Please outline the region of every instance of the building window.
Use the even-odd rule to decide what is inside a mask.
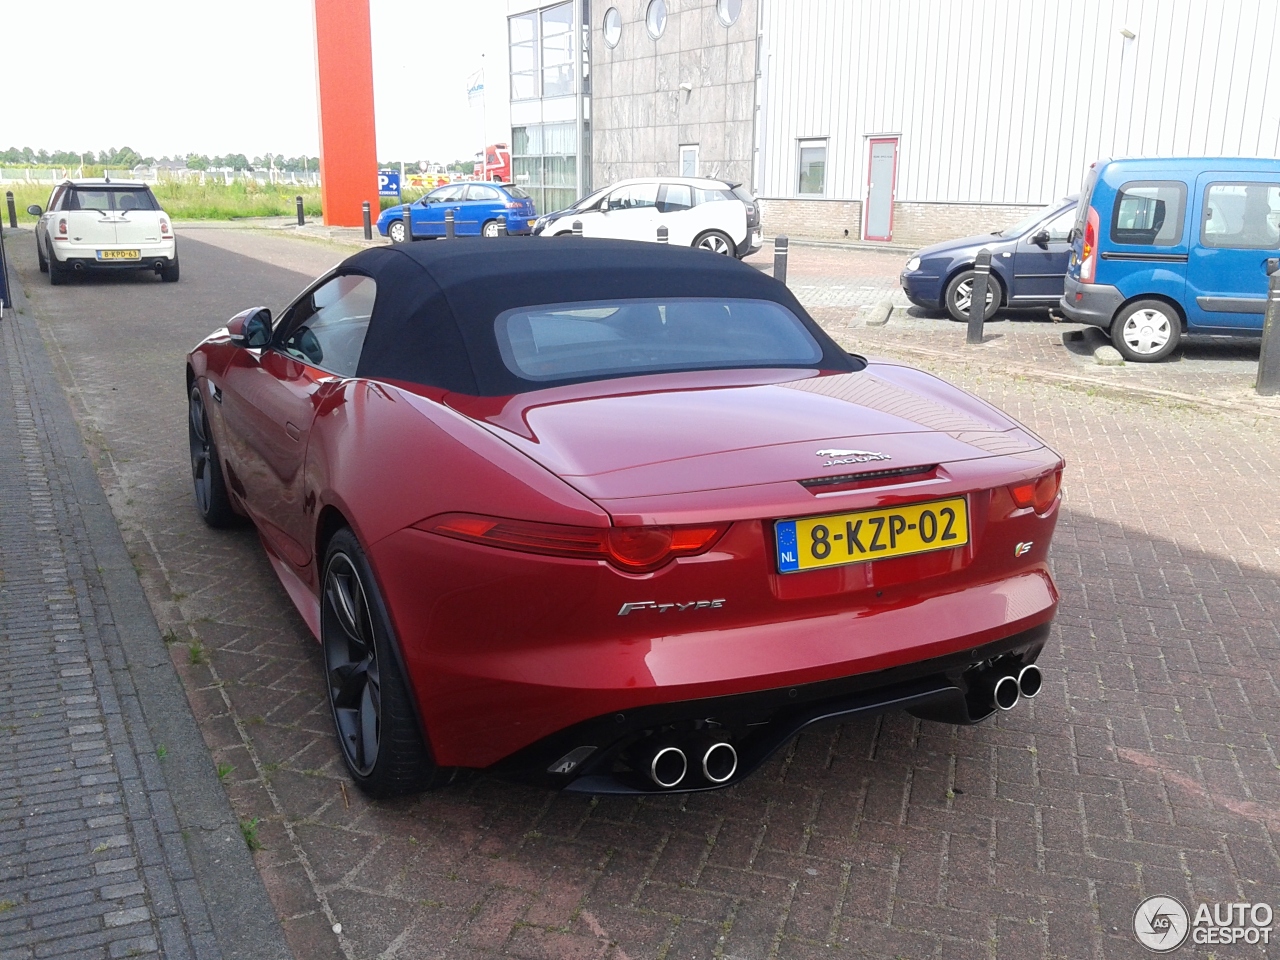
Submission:
[[[620,14],[616,7],[611,7],[604,13],[603,26],[603,36],[605,44],[611,49],[616,47],[620,39],[622,24]]]
[[[827,149],[827,140],[800,140],[799,145],[799,163],[797,193],[802,196],[825,196],[825,165]]]
[[[734,24],[738,19],[740,15],[742,5],[741,0],[717,0],[716,7],[717,16],[723,25],[730,26]]]
[[[567,2],[541,11],[542,97],[568,96],[574,92],[574,50],[572,28],[573,17],[572,2]]]
[[[513,128],[512,151],[513,180],[530,194],[539,213],[546,213],[566,208],[577,199],[577,186],[578,152],[575,148],[576,138],[576,124],[569,123],[535,124]]]
[[[680,175],[683,177],[698,177],[698,145],[682,145],[680,148]]]
[[[667,10],[665,0],[650,0],[647,8],[645,20],[648,33],[655,40],[659,39],[664,32],[667,21]]]
[[[511,79],[511,100],[535,99],[539,96],[538,79],[537,12],[509,18],[510,61]]]
[[[570,95],[574,93],[574,48],[572,32],[573,12],[572,2],[565,2],[542,10],[509,18],[511,97],[513,101]]]

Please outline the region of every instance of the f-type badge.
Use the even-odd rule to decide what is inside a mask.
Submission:
[[[859,450],[833,449],[823,449],[816,452],[817,456],[827,459],[822,466],[829,467],[840,465],[856,464],[874,461],[890,460],[892,458],[882,453]]]
[[[694,601],[683,603],[660,603],[652,601],[630,602],[622,604],[617,616],[626,616],[634,612],[644,611],[648,610],[663,613],[673,610],[680,612],[691,610],[716,609],[722,608],[726,600],[722,598],[713,600]]]

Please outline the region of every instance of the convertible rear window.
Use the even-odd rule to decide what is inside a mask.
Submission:
[[[798,318],[781,304],[765,300],[681,298],[579,302],[515,308],[499,314],[494,327],[502,359],[511,372],[524,380],[541,381],[621,376],[700,369],[807,366],[820,362],[824,351]]]

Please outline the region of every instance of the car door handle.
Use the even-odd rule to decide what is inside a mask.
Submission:
[[[286,421],[285,425],[285,429],[290,438],[296,441],[300,439],[301,433],[300,429],[291,422]]]
[[[209,384],[211,398],[217,403],[221,404],[223,398],[222,389],[211,381]]]

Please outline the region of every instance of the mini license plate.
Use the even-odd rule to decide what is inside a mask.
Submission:
[[[135,249],[133,250],[97,250],[97,258],[100,260],[136,260],[140,259],[140,251]]]
[[[775,522],[775,536],[779,572],[788,573],[953,548],[969,543],[967,503],[963,496],[895,507]]]

